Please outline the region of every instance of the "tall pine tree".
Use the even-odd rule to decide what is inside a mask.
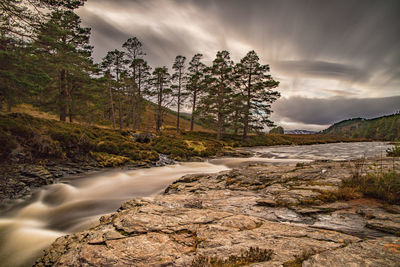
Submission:
[[[176,130],[179,134],[180,130],[180,112],[183,101],[186,94],[187,93],[183,92],[184,84],[186,83],[185,72],[185,65],[186,57],[185,57],[181,55],[176,56],[176,57],[172,68],[176,71],[175,72],[172,77],[176,84],[173,87],[174,91],[173,94],[176,100],[177,110],[177,117]]]
[[[121,130],[123,126],[122,96],[124,93],[124,89],[121,84],[121,75],[124,71],[127,63],[125,59],[124,60],[125,53],[116,49],[112,51],[109,51],[105,57],[104,57],[102,62],[102,66],[105,72],[107,79],[109,79],[109,89],[110,103],[112,114],[113,125],[115,129],[115,113],[113,96],[115,91],[117,97],[118,111],[118,115],[119,126]]]
[[[271,104],[280,97],[280,93],[274,90],[279,84],[279,82],[275,81],[269,73],[269,66],[260,64],[258,56],[255,51],[250,51],[237,65],[237,72],[239,81],[239,85],[242,89],[244,105],[243,130],[243,134],[242,139],[245,140],[248,134],[249,130],[253,129],[256,130],[261,129],[265,126],[274,126],[273,122],[269,118],[271,111]]]
[[[216,119],[217,139],[221,140],[224,130],[228,114],[231,112],[231,106],[233,82],[233,62],[230,58],[229,52],[224,50],[217,53],[216,58],[213,62],[212,66],[208,69],[208,73],[205,79],[206,81],[206,94],[201,102],[202,110],[205,114],[210,114]]]
[[[202,96],[203,90],[203,83],[202,83],[205,73],[206,65],[201,62],[202,54],[195,54],[189,63],[188,71],[187,76],[186,90],[191,97],[191,104],[192,110],[190,126],[190,131],[194,131],[194,125],[195,117],[197,110],[197,106],[198,98]]]
[[[152,83],[152,87],[151,87],[148,95],[156,97],[156,108],[155,112],[156,130],[157,132],[161,132],[164,117],[166,109],[170,102],[170,98],[172,91],[170,87],[171,79],[170,75],[166,67],[157,67],[153,72]]]
[[[142,98],[143,83],[143,79],[144,75],[147,75],[146,71],[150,71],[146,67],[143,58],[145,54],[142,43],[136,37],[132,37],[127,40],[122,46],[127,50],[127,55],[129,59],[129,64],[131,71],[132,80],[132,84],[130,94],[131,94],[132,120],[132,125],[134,131],[140,127],[140,120],[143,103]]]
[[[70,82],[75,81],[71,76],[78,76],[86,78],[90,75],[92,46],[89,46],[90,28],[84,28],[80,26],[81,22],[80,18],[73,12],[68,10],[64,11],[60,10],[52,13],[49,21],[40,28],[35,46],[38,55],[44,63],[42,67],[47,74],[52,78],[52,82],[47,86],[42,98],[44,104],[51,110],[55,103],[57,107],[59,115],[61,121],[65,121],[68,113],[68,102],[71,86]],[[55,97],[49,99],[49,95]]]

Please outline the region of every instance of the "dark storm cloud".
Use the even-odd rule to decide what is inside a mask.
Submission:
[[[293,97],[286,99],[280,99],[273,105],[278,118],[284,119],[288,121],[304,123],[305,124],[327,125],[349,118],[355,118],[359,117],[366,118],[370,118],[390,114],[400,110],[400,96],[395,97],[350,99],[348,98],[324,99],[316,99],[300,97]]]
[[[167,7],[173,10],[181,10],[196,9],[191,15],[198,15],[205,18],[204,23],[210,22],[213,26],[205,29],[218,39],[221,49],[226,49],[226,43],[233,39],[249,42],[252,48],[256,49],[265,60],[274,61],[296,60],[300,61],[333,62],[345,63],[349,65],[349,76],[342,72],[345,78],[351,77],[354,68],[367,68],[371,71],[386,68],[386,75],[396,77],[400,60],[400,25],[398,15],[400,11],[400,0],[387,1],[365,0],[360,1],[342,0],[331,1],[323,0],[306,1],[256,0],[249,1],[239,0],[204,0],[200,1],[190,0],[182,1],[174,0],[89,0],[86,5],[90,9],[91,4],[103,9],[104,13],[111,12],[132,11],[132,18],[136,13],[153,14]],[[178,50],[187,54],[197,51],[207,54],[208,51],[200,51],[199,42],[181,48],[182,41],[193,37],[183,32],[177,32],[173,38],[168,38],[160,31],[150,35],[149,40],[145,40],[146,36],[141,36],[144,43],[157,40],[157,47],[163,47],[165,53],[157,58],[160,65],[169,63],[171,53],[177,54]],[[124,32],[131,31],[130,35],[146,35],[147,26],[139,25],[132,25],[132,29],[123,29]],[[110,27],[101,26],[95,31],[111,39],[116,35],[110,31]],[[164,29],[172,33],[179,28],[166,24]],[[194,18],[188,17],[183,23],[189,25],[193,23]],[[180,16],[178,12],[170,16]],[[93,23],[92,28],[99,27]]]
[[[387,97],[400,95],[400,0],[394,0],[206,0],[88,0],[84,7],[78,11],[85,25],[93,28],[92,41],[95,46],[95,60],[100,60],[109,50],[122,49],[122,43],[131,36],[136,36],[142,41],[147,54],[146,58],[153,67],[163,65],[171,67],[174,57],[180,53],[189,59],[196,53],[204,53],[206,63],[210,63],[218,50],[226,49],[230,51],[233,59],[237,61],[253,48],[260,56],[262,63],[270,64],[272,75],[282,82],[279,89],[285,98],[276,105],[275,117],[294,121],[318,124],[328,124],[335,121],[359,115],[372,116],[385,113],[382,109],[391,103]],[[305,112],[305,116],[292,111],[292,107],[300,108],[304,105],[310,105],[310,112]],[[372,102],[366,102],[357,98],[373,98]],[[385,106],[381,107],[373,103],[380,103]],[[324,110],[317,113],[317,107]],[[327,112],[326,106],[332,107]],[[356,105],[351,107],[352,100]],[[333,109],[340,109],[336,113]]]

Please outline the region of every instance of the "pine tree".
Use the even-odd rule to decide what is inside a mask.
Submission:
[[[202,80],[204,77],[204,73],[207,66],[201,62],[202,54],[195,54],[189,64],[187,76],[186,90],[191,96],[191,102],[192,110],[190,127],[190,131],[194,131],[194,123],[196,112],[198,97],[200,97],[203,92],[202,87]]]
[[[113,84],[112,67],[112,56],[109,51],[108,53],[103,59],[101,65],[101,67],[103,71],[104,78],[107,84],[109,98],[109,102],[111,113],[111,118],[113,127],[115,130],[116,126],[115,113],[113,91],[113,87],[112,82]]]
[[[115,126],[115,117],[113,99],[113,91],[115,91],[117,95],[119,124],[121,130],[123,126],[122,119],[122,95],[125,93],[120,83],[120,79],[125,67],[126,61],[124,58],[125,53],[116,49],[112,51],[109,51],[106,56],[103,60],[102,65],[106,75],[109,80],[109,87],[110,103],[112,111],[113,123],[114,128]]]
[[[165,67],[157,67],[153,72],[152,82],[152,86],[148,94],[156,97],[156,113],[155,117],[156,123],[156,132],[160,132],[162,127],[164,115],[166,108],[170,103],[170,98],[172,91],[170,87],[170,82],[171,78],[167,68]]]
[[[83,5],[86,0],[0,0],[0,32],[7,32],[8,35],[20,40],[25,39],[32,40],[36,38],[37,30],[41,28],[42,24],[48,20],[48,13],[57,12],[75,9]]]
[[[150,78],[151,76],[151,68],[145,60],[141,59],[137,59],[135,65],[136,65],[137,73],[137,80],[136,78],[137,83],[136,100],[137,105],[136,110],[137,116],[136,114],[135,129],[139,129],[141,125],[141,119],[144,107],[145,107],[144,102],[144,97],[148,89],[151,84]]]
[[[269,70],[269,66],[260,64],[258,56],[254,50],[247,53],[247,54],[236,67],[238,75],[239,85],[242,89],[244,103],[243,134],[242,139],[245,140],[250,129],[260,130],[265,126],[272,127],[274,124],[269,118],[272,111],[270,105],[280,97],[279,92],[273,90],[280,84],[276,81],[268,74]]]
[[[185,73],[185,65],[186,57],[182,56],[183,55],[178,55],[175,59],[173,66],[173,68],[175,72],[172,77],[173,80],[176,81],[176,85],[172,87],[174,90],[173,94],[176,99],[177,111],[177,119],[176,130],[179,134],[180,130],[180,114],[181,106],[183,103],[184,98],[187,94],[183,91],[184,86],[186,82]]]
[[[140,121],[142,106],[142,91],[143,79],[142,81],[144,75],[143,71],[149,71],[147,67],[145,67],[143,57],[145,54],[142,43],[135,37],[131,37],[122,45],[127,51],[127,55],[129,58],[129,64],[131,71],[132,78],[131,95],[132,119],[132,126],[134,131],[140,127]]]
[[[91,58],[92,46],[89,46],[90,28],[84,28],[80,26],[81,20],[73,11],[58,11],[52,13],[49,21],[40,28],[37,39],[35,43],[37,54],[45,64],[42,67],[47,74],[51,77],[53,82],[48,85],[45,94],[46,98],[50,100],[44,102],[51,108],[52,104],[56,104],[61,121],[65,121],[68,113],[68,102],[71,85],[67,82],[75,80],[69,76],[88,76],[91,65]],[[53,99],[49,98],[53,94]]]
[[[228,51],[219,51],[217,54],[212,66],[208,70],[205,80],[207,88],[205,97],[201,101],[202,110],[203,114],[210,114],[216,119],[217,139],[221,140],[224,130],[227,117],[231,110],[232,91],[233,83],[233,62],[230,58],[230,55]]]

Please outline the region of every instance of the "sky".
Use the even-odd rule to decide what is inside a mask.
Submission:
[[[281,82],[278,90],[283,96],[273,104],[274,113],[271,118],[277,124],[289,130],[298,129],[321,130],[336,122],[346,119],[358,117],[371,118],[400,111],[400,0],[394,0],[132,0],[89,0],[76,12],[81,16],[84,26],[92,28],[91,42],[94,46],[94,61],[102,60],[108,50],[121,49],[122,44],[129,38],[135,36],[142,42],[147,53],[146,59],[153,67],[165,65],[170,68],[175,57],[180,54],[186,56],[190,60],[195,53],[202,53],[206,64],[210,64],[219,50],[229,50],[232,58],[237,63],[249,50],[255,50],[260,57],[262,64],[269,64],[273,78]]]

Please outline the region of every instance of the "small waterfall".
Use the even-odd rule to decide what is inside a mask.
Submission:
[[[171,165],[176,164],[176,160],[175,162],[174,160],[169,158],[168,155],[162,154],[160,152],[159,156],[159,160],[156,162],[156,166],[160,167],[161,166]]]

